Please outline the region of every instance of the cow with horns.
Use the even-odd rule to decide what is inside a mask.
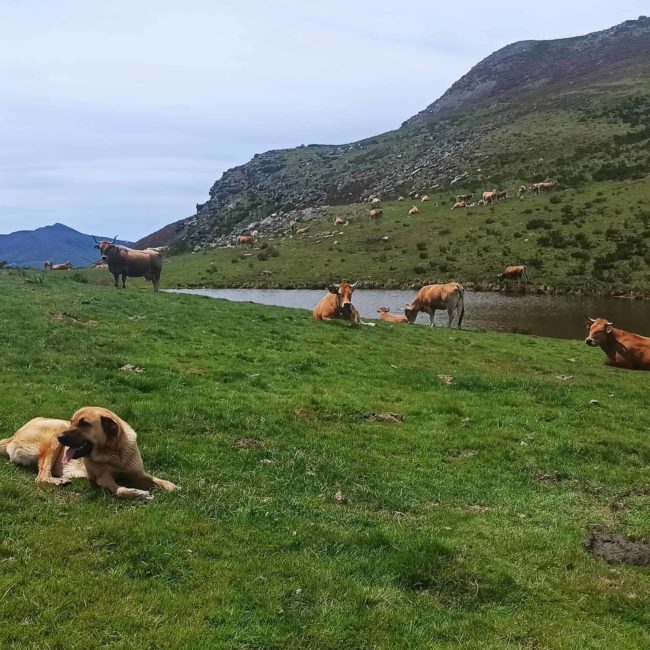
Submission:
[[[126,277],[143,277],[153,283],[154,292],[158,292],[163,262],[162,255],[158,252],[150,249],[136,250],[116,244],[117,234],[112,241],[99,241],[95,238],[95,248],[99,249],[102,261],[107,262],[109,271],[113,274],[115,281],[115,288],[118,288],[118,277],[122,275],[122,288],[126,288]]]
[[[323,320],[342,319],[358,324],[362,321],[359,312],[352,304],[352,293],[358,282],[351,284],[345,283],[334,284],[327,287],[329,293],[323,297],[313,311],[313,318],[316,320]]]

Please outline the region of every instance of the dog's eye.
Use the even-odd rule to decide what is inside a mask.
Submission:
[[[85,419],[81,418],[78,423],[79,426],[88,426],[88,422]]]

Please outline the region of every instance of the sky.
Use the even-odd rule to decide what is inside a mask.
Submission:
[[[390,130],[437,99],[449,86],[485,56],[516,40],[569,37],[602,29],[649,12],[646,0],[592,0],[528,2],[503,1],[365,0],[290,0],[225,2],[221,0],[0,0],[0,234],[61,222],[83,232],[135,240],[167,224],[192,214],[224,171],[249,160],[256,152],[313,143],[346,143]]]

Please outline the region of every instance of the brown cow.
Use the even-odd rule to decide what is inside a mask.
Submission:
[[[614,328],[612,323],[603,318],[588,318],[586,326],[589,331],[585,343],[592,347],[600,346],[607,356],[606,365],[629,369],[642,370],[650,370],[650,338],[645,337],[619,329]]]
[[[69,270],[73,268],[73,265],[69,262],[62,264],[54,264],[47,260],[44,264],[44,270],[61,271]]]
[[[425,195],[421,197],[421,202],[426,202],[430,200],[428,195]]]
[[[378,311],[380,320],[387,322],[394,323],[408,323],[408,319],[403,315],[391,314],[389,308],[385,307],[381,307],[376,311]]]
[[[350,321],[357,324],[361,322],[359,311],[352,304],[352,294],[357,282],[353,284],[343,283],[327,287],[329,293],[323,297],[313,311],[313,318],[316,320],[324,320],[341,319]]]
[[[335,220],[334,221],[334,225],[340,225],[344,224],[344,218],[340,216],[336,216]]]
[[[549,180],[547,181],[533,184],[532,186],[534,193],[538,194],[542,191],[552,191],[558,184],[556,180]]]
[[[295,230],[295,234],[298,235],[303,235],[307,233],[309,229],[309,226],[304,226],[306,227],[300,228]]]
[[[370,199],[370,203],[373,204],[379,204],[381,203],[381,199],[378,197],[373,197]]]
[[[489,191],[483,192],[482,196],[482,200],[483,200],[485,204],[491,204],[495,202],[496,201],[496,197],[497,191],[495,190],[491,190],[493,191]]]
[[[418,214],[419,212],[419,208],[418,210],[417,206],[412,206],[414,207],[411,207],[408,213],[409,217],[410,216],[414,214]]]
[[[524,265],[515,265],[506,267],[503,273],[499,274],[499,279],[512,280],[518,280],[520,283],[523,279],[527,284],[528,278],[527,267]]]
[[[400,201],[404,201],[405,199],[405,197],[401,195],[399,196],[398,196],[397,200]]]
[[[256,241],[254,237],[251,236],[241,235],[236,238],[236,242],[235,242],[237,246],[247,245],[251,246],[251,249],[253,247]]]
[[[446,309],[448,314],[448,327],[451,327],[455,311],[459,312],[458,327],[460,330],[464,314],[464,289],[461,284],[454,282],[444,284],[440,284],[428,285],[420,289],[415,298],[405,309],[405,314],[410,324],[414,323],[420,310],[430,315],[430,326],[434,328],[434,318],[436,309]]]
[[[495,194],[494,200],[498,201],[501,200],[506,200],[507,198],[507,191],[496,191]]]
[[[109,271],[114,275],[115,283],[115,288],[118,288],[118,277],[122,275],[122,288],[126,288],[126,277],[144,277],[147,281],[152,281],[154,292],[158,291],[163,262],[161,253],[151,250],[136,250],[115,244],[116,236],[112,242],[104,241],[99,242],[94,246],[100,250],[102,261],[107,262]]]
[[[381,209],[373,209],[369,211],[369,216],[371,220],[378,219],[383,216],[383,210]]]
[[[467,206],[467,204],[463,201],[459,201],[454,204],[451,209],[453,210],[454,209],[466,208]]]

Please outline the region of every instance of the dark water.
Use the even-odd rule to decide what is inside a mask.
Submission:
[[[650,336],[650,301],[591,297],[540,295],[511,295],[489,292],[466,292],[463,328],[527,333],[548,337],[573,339],[585,337],[584,314],[593,317],[601,316],[614,321],[618,327]],[[326,292],[318,290],[199,289],[181,289],[172,291],[237,301],[248,301],[262,304],[307,309],[311,310]],[[365,320],[378,318],[377,309],[382,306],[389,307],[392,312],[397,312],[414,298],[415,291],[389,290],[358,290],[354,292],[353,302]],[[447,312],[436,312],[435,326],[447,325]],[[419,314],[417,323],[429,325],[429,317],[424,314]]]

